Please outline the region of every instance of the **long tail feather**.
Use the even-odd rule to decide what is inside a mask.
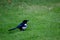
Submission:
[[[11,29],[7,30],[10,31],[17,29],[15,28],[13,28]]]

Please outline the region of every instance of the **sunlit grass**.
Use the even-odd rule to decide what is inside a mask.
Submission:
[[[10,5],[8,2],[9,1],[1,1],[0,6],[0,40],[60,40],[60,5],[59,7],[60,3],[59,2],[60,0],[48,0],[50,1],[46,0],[40,0],[42,1],[38,0],[36,1],[34,0],[30,1],[32,0],[27,1],[29,0],[23,0],[19,1],[17,0],[13,0]],[[8,29],[16,27],[19,23],[21,23],[24,19],[28,19],[29,20],[28,25],[28,29],[27,27],[26,31],[20,31],[17,29],[13,31],[9,32],[8,33]]]

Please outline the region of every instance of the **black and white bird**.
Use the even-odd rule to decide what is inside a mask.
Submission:
[[[22,24],[21,22],[17,27],[7,30],[10,31],[14,30],[18,28],[19,30],[24,31],[27,27],[27,22],[30,20],[23,20]]]

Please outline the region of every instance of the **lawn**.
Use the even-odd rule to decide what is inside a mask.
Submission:
[[[0,40],[60,40],[60,0],[0,0]],[[28,29],[27,27],[26,31],[19,31],[19,29],[17,29],[13,31],[9,32],[8,30],[11,28],[14,28],[15,27],[25,19],[28,19],[29,20],[28,25]]]

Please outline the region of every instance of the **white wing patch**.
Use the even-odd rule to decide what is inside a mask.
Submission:
[[[25,25],[27,25],[26,23]]]
[[[26,27],[22,27],[22,29],[26,29],[27,27],[27,24],[24,24]]]

